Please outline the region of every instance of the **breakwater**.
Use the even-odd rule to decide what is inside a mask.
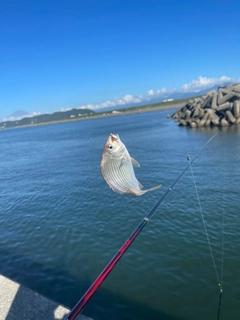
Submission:
[[[219,126],[223,127],[234,124],[240,123],[240,84],[236,84],[234,85],[230,85],[223,87],[219,87],[217,92],[213,90],[209,92],[205,95],[197,98],[191,99],[182,107],[175,112],[171,117],[175,119],[182,126],[189,126],[193,128],[198,127]]]

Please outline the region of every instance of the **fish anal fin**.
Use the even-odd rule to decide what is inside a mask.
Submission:
[[[151,191],[159,188],[163,185],[158,185],[153,187],[152,187],[146,191]]]
[[[137,160],[136,160],[132,158],[131,159],[132,165],[136,167],[140,167],[140,165]]]
[[[141,190],[137,188],[132,188],[130,189],[129,189],[127,193],[137,196],[140,196],[147,192],[149,190]]]
[[[138,185],[141,190],[143,187],[143,186],[138,180]]]
[[[132,194],[136,196],[140,196],[144,194],[149,191],[151,191],[157,189],[161,187],[161,185],[156,185],[158,186],[155,186],[151,188],[146,190],[142,190],[134,188],[135,189],[129,189],[127,193],[128,193]]]

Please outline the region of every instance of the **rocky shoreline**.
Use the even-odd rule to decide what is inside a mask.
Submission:
[[[209,92],[205,95],[197,98],[191,99],[182,107],[175,112],[171,117],[175,119],[182,126],[189,126],[192,128],[200,127],[217,126],[223,127],[235,124],[240,123],[240,84],[233,85],[229,85],[225,87],[218,87],[218,93],[214,90]]]

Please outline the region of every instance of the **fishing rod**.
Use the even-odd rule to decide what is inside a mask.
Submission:
[[[66,320],[75,320],[84,308],[91,298],[101,285],[109,274],[113,269],[136,238],[142,230],[152,217],[155,212],[161,204],[170,193],[174,187],[183,175],[199,155],[199,154],[206,146],[217,134],[211,137],[197,153],[192,160],[188,155],[187,160],[189,161],[188,164],[177,177],[168,188],[156,204],[148,214],[141,222],[138,226],[133,232],[116,254],[99,275],[93,283],[78,302],[65,319]]]

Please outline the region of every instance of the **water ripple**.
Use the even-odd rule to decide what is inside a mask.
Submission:
[[[0,196],[0,242],[1,272],[43,294],[68,306],[73,306],[142,220],[176,177],[187,164],[186,155],[193,156],[212,134],[214,130],[187,130],[166,119],[166,112],[151,113],[37,127],[0,131],[0,141],[1,145],[0,162],[1,191]],[[215,318],[218,295],[217,281],[190,169],[188,170],[158,210],[87,307],[84,312],[97,319],[135,319],[207,319]],[[221,273],[222,244],[222,218],[224,213],[224,271],[223,278],[225,290],[223,316],[227,319],[239,319],[240,311],[239,304],[240,284],[237,275],[240,265],[239,252],[240,246],[239,219],[239,132],[229,128],[215,138],[203,151],[192,167],[219,277]],[[141,197],[121,196],[111,191],[102,179],[99,166],[103,144],[110,132],[118,133],[128,148],[132,156],[140,162],[141,168],[136,170],[137,177],[146,188],[161,183],[162,188]]]

